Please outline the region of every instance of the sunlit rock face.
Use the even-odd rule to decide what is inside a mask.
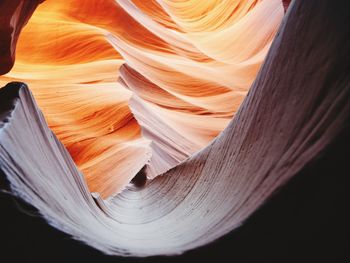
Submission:
[[[1,85],[13,80],[25,82],[29,85],[50,127],[63,143],[86,178],[91,191],[101,193],[104,198],[117,193],[124,188],[140,169],[146,165],[146,173],[149,179],[166,171],[206,145],[225,127],[240,105],[254,79],[274,37],[283,15],[283,7],[280,0],[258,1],[247,0],[235,1],[196,0],[188,1],[149,1],[107,0],[102,2],[95,0],[48,0],[41,4],[22,33],[18,42],[16,63],[11,72],[0,78]],[[25,20],[15,21],[19,29],[39,1],[33,1],[27,13],[12,18]],[[11,1],[12,13],[16,13],[22,5]],[[13,61],[14,40],[11,47],[10,61]]]
[[[1,60],[0,67],[0,75],[8,72],[12,67],[14,63],[15,59],[15,53],[17,41],[20,33],[22,29],[28,21],[38,4],[44,0],[33,0],[29,1],[23,0],[4,0],[0,2],[0,56]]]

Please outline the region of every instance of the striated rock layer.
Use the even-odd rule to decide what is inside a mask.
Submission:
[[[156,178],[142,188],[130,187],[112,199],[105,201],[96,193],[90,194],[85,179],[78,170],[67,151],[48,127],[28,88],[24,84],[16,83],[10,84],[0,91],[2,100],[0,134],[0,160],[2,169],[10,181],[13,193],[21,197],[36,207],[49,223],[74,237],[108,254],[142,256],[162,254],[176,254],[205,244],[216,239],[242,224],[273,192],[327,151],[340,134],[350,125],[350,45],[349,17],[347,12],[348,0],[339,5],[325,0],[296,1],[292,4],[262,67],[255,81],[235,117],[224,131],[208,146],[162,176]]]
[[[0,84],[4,85],[11,81],[20,81],[28,84],[50,127],[67,149],[87,180],[91,192],[98,192],[105,198],[119,193],[146,164],[145,173],[149,179],[165,172],[204,147],[224,129],[237,110],[255,77],[275,35],[283,15],[283,6],[280,0],[238,0],[220,1],[212,0],[172,1],[153,1],[107,0],[103,1],[91,0],[46,0],[37,10],[23,31],[18,42],[16,63],[11,72],[0,78]]]

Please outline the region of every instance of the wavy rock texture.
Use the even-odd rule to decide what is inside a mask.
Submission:
[[[22,0],[4,0],[0,2],[0,11],[1,9],[0,17],[0,56],[1,60],[0,67],[0,75],[7,73],[13,66],[15,60],[15,56],[16,46],[20,32],[27,22],[37,7],[44,0],[32,0],[28,1]]]
[[[0,159],[2,168],[10,181],[13,192],[35,206],[52,225],[88,244],[109,254],[142,256],[160,254],[177,254],[212,241],[237,227],[277,189],[327,150],[337,137],[350,124],[350,47],[349,15],[346,8],[325,0],[313,0],[307,1],[295,0],[291,6],[259,74],[235,117],[224,131],[208,146],[162,176],[155,178],[142,188],[130,187],[112,199],[105,201],[97,194],[90,194],[84,178],[77,169],[69,154],[48,127],[30,92],[24,84],[14,83],[2,89],[0,97],[3,101],[0,130]],[[144,112],[154,109],[138,102],[139,98],[135,96],[134,101],[135,108],[145,106]],[[125,66],[122,70],[136,73],[131,69]]]
[[[66,147],[87,180],[90,191],[99,193],[105,198],[119,193],[146,164],[144,171],[149,179],[165,172],[205,146],[224,129],[240,105],[256,75],[274,37],[283,15],[283,7],[280,0],[258,1],[249,0],[209,1],[148,1],[108,0],[104,1],[82,0],[46,0],[37,10],[19,39],[16,64],[12,71],[0,79],[0,84],[4,85],[10,81],[22,81],[29,85],[50,127]]]

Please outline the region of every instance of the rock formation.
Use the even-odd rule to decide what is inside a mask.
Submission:
[[[11,70],[15,60],[16,47],[19,35],[22,29],[26,24],[38,5],[45,0],[32,0],[28,1],[24,0],[5,0],[0,2],[0,11],[1,9],[0,18],[0,56],[1,60],[0,67],[0,75],[6,73]]]
[[[238,227],[275,192],[327,152],[341,134],[347,131],[350,121],[350,34],[347,1],[342,1],[344,5],[324,0],[295,0],[282,23],[264,62],[248,94],[225,130],[208,145],[162,175],[137,186],[130,185],[115,197],[104,200],[103,195],[89,189],[86,179],[77,167],[68,151],[48,126],[46,121],[28,87],[22,83],[12,83],[0,90],[1,109],[0,120],[0,158],[1,168],[9,180],[12,192],[34,206],[51,225],[108,254],[129,256],[172,255],[209,243]],[[121,85],[131,87],[130,83],[145,80],[128,63],[145,67],[146,57],[140,64],[129,62],[121,68]],[[137,60],[142,53],[111,36],[110,42],[120,49],[121,54],[132,57],[132,51],[139,52],[133,59]],[[132,104],[136,116],[145,113],[150,114],[155,104],[144,106],[135,95]],[[137,13],[136,8],[126,1],[119,1],[125,4],[124,8]],[[158,31],[153,24],[138,13],[145,23],[149,23],[152,30]],[[228,74],[227,79],[235,79],[235,75]],[[47,93],[41,93],[42,102]],[[219,51],[216,57],[223,59]],[[156,52],[151,57],[156,58]]]

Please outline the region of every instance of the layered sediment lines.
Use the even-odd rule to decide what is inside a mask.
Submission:
[[[311,162],[317,162],[319,156],[326,152],[350,123],[350,34],[348,10],[348,1],[342,1],[343,5],[325,0],[295,0],[291,6],[274,41],[263,65],[247,96],[226,129],[208,146],[166,173],[149,182],[142,188],[130,187],[112,199],[104,201],[98,193],[91,194],[86,184],[86,180],[78,170],[68,152],[48,127],[28,88],[23,84],[11,84],[0,91],[2,102],[0,132],[0,163],[11,184],[13,192],[35,206],[52,225],[80,240],[108,254],[142,256],[165,254],[176,254],[208,243],[238,227],[277,189],[306,168]],[[134,97],[133,101],[136,110],[151,111],[156,107],[154,103],[147,105],[137,102],[142,98]],[[134,69],[126,66],[121,69],[135,75]],[[128,80],[123,76],[122,84],[138,80]]]
[[[255,77],[274,37],[283,15],[283,7],[280,0],[262,1],[245,0],[237,1],[147,1],[106,0],[106,1],[65,0],[61,1],[47,0],[40,5],[23,31],[18,42],[16,63],[11,72],[0,78],[0,84],[4,85],[11,81],[22,81],[29,85],[50,127],[67,149],[86,178],[91,192],[98,192],[105,198],[119,193],[145,165],[148,179],[165,172],[204,147],[224,129],[237,110]]]

